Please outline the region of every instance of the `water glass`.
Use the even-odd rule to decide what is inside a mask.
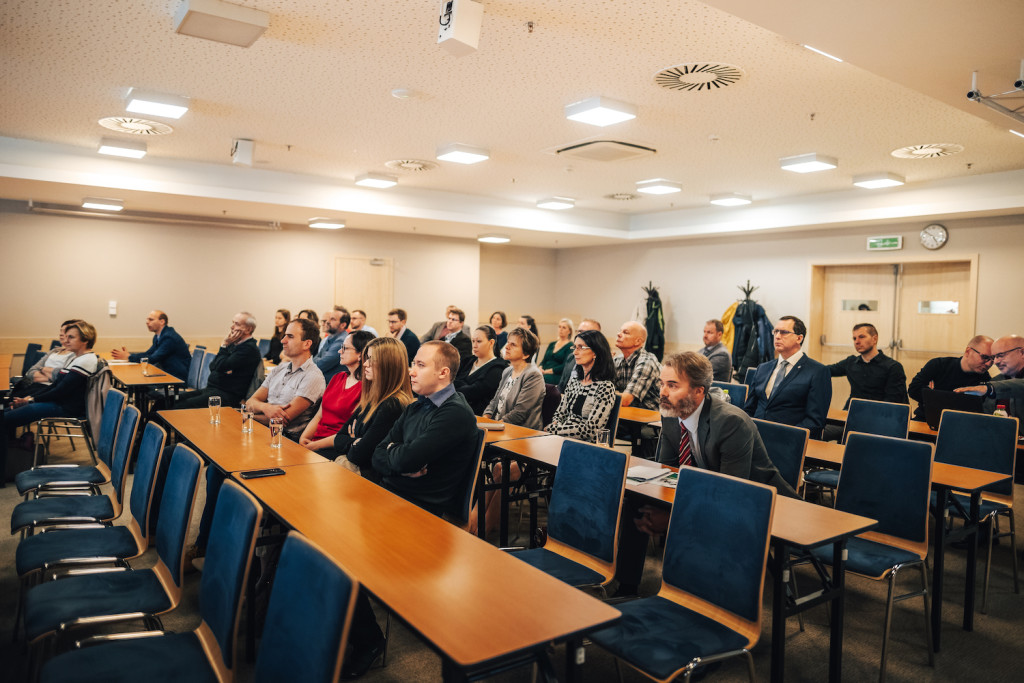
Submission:
[[[140,359],[140,363],[142,368],[142,376],[148,376],[148,368],[149,358],[145,357]]]
[[[242,421],[242,427],[241,429],[242,433],[252,433],[253,429],[252,424],[254,415],[248,408],[245,402],[242,402],[240,410]]]
[[[596,445],[609,446],[610,444],[610,437],[611,435],[610,430],[605,428],[606,429],[596,429]]]
[[[210,413],[210,424],[219,425],[221,422],[220,410],[221,410],[221,396],[210,396],[208,402]]]
[[[272,418],[269,423],[271,438],[270,444],[271,448],[278,449],[282,447],[283,437],[283,420],[280,418]]]

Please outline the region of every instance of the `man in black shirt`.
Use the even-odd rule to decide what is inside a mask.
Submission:
[[[940,357],[929,360],[910,383],[908,393],[918,404],[912,419],[919,421],[925,421],[925,411],[922,402],[922,392],[924,388],[949,391],[962,387],[977,385],[989,381],[989,369],[993,362],[991,351],[993,341],[990,337],[979,335],[971,339],[961,357]]]

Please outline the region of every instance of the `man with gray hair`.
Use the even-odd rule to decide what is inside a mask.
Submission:
[[[710,361],[713,368],[714,381],[725,382],[730,382],[732,375],[731,355],[728,349],[722,341],[724,326],[721,320],[713,319],[707,321],[704,327],[702,340],[705,346],[700,351]]]
[[[205,389],[189,391],[180,395],[174,405],[174,409],[199,408],[207,408],[209,396],[220,396],[224,406],[236,406],[245,399],[262,360],[256,340],[252,336],[257,323],[251,313],[243,311],[233,316],[228,334],[223,340],[215,358],[210,362],[210,375]]]

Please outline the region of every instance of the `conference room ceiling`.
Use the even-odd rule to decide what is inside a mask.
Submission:
[[[478,51],[454,58],[437,45],[438,0],[252,0],[236,3],[271,13],[270,27],[249,49],[176,35],[172,18],[183,0],[4,0],[0,31],[4,69],[0,96],[0,198],[76,204],[91,186],[99,196],[123,197],[132,209],[249,218],[301,224],[314,215],[344,215],[350,227],[470,238],[487,231],[510,234],[516,244],[559,247],[734,231],[855,225],[866,220],[913,220],[931,215],[918,199],[923,188],[948,197],[975,192],[986,177],[1003,184],[1024,167],[1024,139],[1008,133],[1024,126],[965,98],[973,69],[985,95],[1011,90],[1024,56],[1024,3],[1014,0],[917,0],[856,2],[713,0],[708,3],[673,0],[486,0]],[[133,87],[191,97],[191,110],[171,125],[172,134],[145,136],[149,156],[139,161],[114,161],[94,155],[101,136],[124,137],[99,126],[98,119],[125,115],[123,97]],[[659,86],[655,74],[679,64],[720,64],[738,68],[739,79],[724,87],[678,90]],[[565,119],[564,105],[598,95],[636,105],[638,118],[602,129]],[[624,161],[595,161],[556,155],[553,150],[587,139],[617,140],[652,147],[656,153]],[[838,158],[836,170],[804,175],[781,171],[778,158],[812,152]],[[470,167],[434,160],[437,147],[454,142],[487,148],[492,159]],[[899,159],[890,154],[900,147],[944,143],[962,145],[962,153],[927,159]],[[1024,214],[1024,198],[1005,197],[984,206],[964,201],[960,215]],[[851,186],[852,177],[878,171],[906,177],[904,188],[870,192]],[[617,201],[612,195],[636,195],[636,182],[662,177],[682,184],[682,192]],[[353,178],[368,171],[398,175],[399,187],[387,190],[356,189]],[[237,137],[256,141],[253,169],[232,165],[230,148]],[[709,207],[709,196],[720,193],[749,194],[755,202],[745,209]],[[537,200],[553,196],[574,197],[577,208],[559,213],[535,208]],[[435,169],[417,172],[389,170],[385,162],[404,159],[432,161]],[[841,64],[803,48],[804,43],[844,58]],[[902,207],[866,218],[876,202]],[[806,214],[828,214],[825,205],[844,206],[819,222]],[[391,96],[396,87],[414,92],[405,100]]]

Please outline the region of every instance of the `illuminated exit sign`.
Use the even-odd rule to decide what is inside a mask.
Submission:
[[[902,249],[902,236],[879,236],[867,238],[867,251],[898,250]]]

